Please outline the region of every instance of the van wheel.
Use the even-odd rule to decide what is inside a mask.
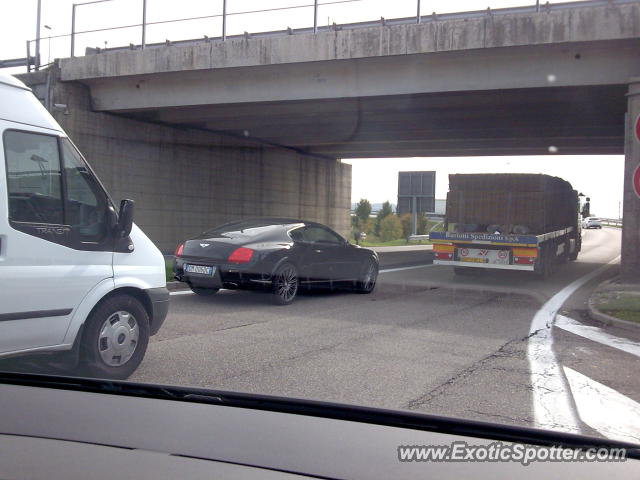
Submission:
[[[134,297],[127,295],[117,295],[104,301],[96,307],[87,320],[81,342],[81,360],[80,369],[83,374],[91,377],[115,379],[126,379],[134,372],[141,362],[145,354],[149,338],[149,317],[143,305]]]

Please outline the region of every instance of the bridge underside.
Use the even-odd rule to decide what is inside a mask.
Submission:
[[[228,134],[223,136],[223,142],[230,146],[246,142],[248,137],[339,158],[354,158],[416,156],[531,155],[549,154],[549,146],[557,147],[557,154],[622,154],[624,150],[626,96],[628,84],[619,85],[518,89],[494,91],[459,92],[286,101],[170,107],[112,112],[135,119]]]

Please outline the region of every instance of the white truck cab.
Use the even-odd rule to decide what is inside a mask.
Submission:
[[[169,301],[163,256],[151,241],[133,222],[133,201],[123,199],[118,212],[104,188],[87,163],[56,121],[23,83],[13,77],[0,73],[0,359],[26,354],[67,351],[81,374],[106,378],[127,378],[142,361],[150,336],[158,331],[167,314]]]

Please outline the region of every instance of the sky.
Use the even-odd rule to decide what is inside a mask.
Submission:
[[[343,160],[352,165],[352,203],[366,197],[371,203],[380,203],[387,200],[394,204],[397,203],[397,179],[399,171],[418,171],[427,170],[436,172],[436,199],[445,199],[448,188],[448,175],[454,173],[542,173],[560,177],[570,182],[575,189],[591,198],[591,210],[593,215],[608,218],[618,218],[622,200],[624,161],[624,156],[587,156],[552,155],[548,156],[525,156],[414,158],[388,159],[361,159]]]
[[[365,159],[345,160],[353,165],[352,202],[364,197],[375,203],[389,200],[395,204],[397,195],[397,171],[436,170],[436,198],[445,198],[448,187],[448,173],[477,173],[506,172],[545,173],[559,176],[571,182],[574,188],[592,197],[592,211],[601,217],[617,218],[622,195],[624,160],[622,156],[550,156],[537,157],[510,157]],[[227,0],[227,11],[231,14],[227,21],[227,35],[313,26],[313,0]],[[416,14],[417,0],[358,0],[345,3],[330,3],[341,0],[321,0],[318,15],[320,25],[412,16]],[[36,0],[0,0],[0,59],[26,57],[26,41],[36,38]],[[42,0],[41,35],[41,57],[44,63],[54,59],[68,57],[70,53],[71,12],[73,3],[80,4],[87,0]],[[77,6],[76,11],[76,32],[110,27],[141,24],[142,17],[142,0],[110,0],[105,2]],[[147,0],[147,22],[221,14],[222,0]],[[208,18],[197,20],[148,26],[146,34],[148,43],[221,35],[221,18]],[[534,4],[536,0],[421,0],[422,14],[482,10]],[[141,28],[137,26],[113,31],[77,34],[75,55],[82,55],[86,47],[110,47],[141,43]],[[238,14],[261,9],[289,7],[305,7],[271,12]],[[5,70],[11,73],[24,73],[25,68]]]

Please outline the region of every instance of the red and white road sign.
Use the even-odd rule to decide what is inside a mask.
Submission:
[[[640,199],[640,163],[635,169],[633,173],[632,179],[634,192]]]

